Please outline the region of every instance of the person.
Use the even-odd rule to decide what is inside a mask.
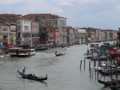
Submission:
[[[57,53],[59,52],[55,51],[55,55],[57,55]]]
[[[25,69],[26,71],[25,67],[24,67],[22,72],[25,73]]]

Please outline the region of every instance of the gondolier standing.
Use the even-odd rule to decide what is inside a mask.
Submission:
[[[22,71],[25,75],[26,68],[25,70],[25,66]]]

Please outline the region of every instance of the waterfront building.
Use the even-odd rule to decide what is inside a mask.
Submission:
[[[31,27],[32,21],[22,18],[18,20],[17,23],[17,40],[16,40],[18,45],[30,45],[31,47],[32,39],[32,27],[31,29],[32,25]]]
[[[17,20],[20,16],[21,15],[11,14],[0,14],[0,42],[1,40],[4,44],[5,42],[8,47],[15,46],[16,44],[16,24]]]
[[[86,28],[80,28],[83,29],[86,31],[87,35],[86,34],[87,40],[87,42],[94,42],[105,41],[109,41],[116,40],[117,36],[117,31],[115,30],[109,29],[105,29],[97,28],[90,27]]]
[[[84,44],[87,43],[87,34],[86,29],[84,29],[78,28],[77,31],[78,29],[79,36],[79,40],[80,44]]]
[[[62,35],[61,34],[62,31],[64,26],[66,26],[66,18],[55,15],[49,14],[28,14],[23,16],[22,17],[22,18],[18,20],[17,25],[18,29],[17,27],[17,36],[18,40],[17,40],[18,42],[16,43],[21,44],[33,45],[31,46],[36,47],[34,46],[42,44],[46,45],[45,44],[51,45],[55,44],[54,45],[58,44],[59,45],[62,43],[61,38]],[[30,41],[32,41],[31,44],[30,43]]]
[[[38,35],[36,32],[36,36],[40,37],[38,38],[40,42],[39,44],[51,44],[51,43],[56,45],[56,44],[60,45],[61,43],[61,38],[62,34],[61,36],[62,28],[66,26],[66,18],[51,14],[30,14],[23,16],[23,17],[36,22],[38,23],[38,26],[35,28],[38,28],[39,32]],[[53,36],[53,40],[48,39],[51,38],[51,34],[53,34],[54,38]]]

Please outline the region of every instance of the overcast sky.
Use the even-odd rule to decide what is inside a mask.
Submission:
[[[67,18],[68,24],[68,25],[82,27],[88,26],[91,27],[106,28],[110,28],[117,29],[120,25],[120,0],[0,0],[0,9],[1,13],[16,13],[20,14],[33,13],[51,13],[63,16]]]

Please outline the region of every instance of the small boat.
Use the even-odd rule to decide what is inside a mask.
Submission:
[[[90,54],[86,56],[86,58],[92,60],[92,54]]]
[[[120,85],[116,84],[118,85],[114,85],[110,86],[111,90],[120,90]]]
[[[60,53],[58,54],[54,54],[57,56],[63,56],[65,54]]]
[[[17,71],[22,78],[25,79],[31,80],[38,81],[42,82],[48,79],[47,73],[45,77],[37,77],[36,75],[32,74],[25,74],[25,73],[18,70],[19,71]]]
[[[99,83],[104,85],[105,87],[116,86],[118,84],[120,84],[120,80],[118,80],[106,81],[98,80]]]
[[[117,75],[115,74],[120,75],[120,70],[98,70],[98,71],[101,75],[108,76],[112,74],[113,75]]]
[[[36,51],[41,51],[48,50],[49,49],[49,45],[45,44],[40,44],[38,45],[37,45],[34,47]]]
[[[102,61],[107,61],[108,57],[104,55],[99,56],[99,59],[97,60]]]
[[[106,64],[102,64],[102,66],[98,67],[95,68],[95,70],[99,73],[104,76],[116,75],[120,75],[120,67],[116,67],[113,65],[107,65],[106,67]]]
[[[9,51],[9,55],[13,57],[27,57],[35,55],[35,50],[33,49],[26,49],[19,47],[17,48],[10,48]]]
[[[55,55],[58,56],[63,56],[65,54],[63,53],[58,53],[56,50]]]

